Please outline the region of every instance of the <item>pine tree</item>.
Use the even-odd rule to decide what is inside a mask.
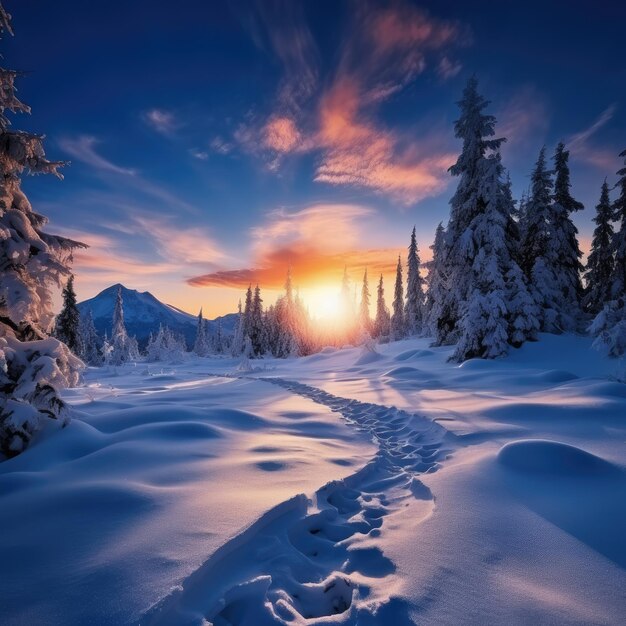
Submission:
[[[251,285],[250,284],[246,292],[243,319],[242,334],[244,338],[244,344],[245,342],[245,338],[246,336],[250,337],[251,333],[252,308],[253,306],[253,294]]]
[[[224,340],[222,330],[222,322],[220,317],[218,317],[216,323],[216,330],[214,346],[215,352],[218,354],[222,354],[224,351]]]
[[[583,291],[581,279],[581,272],[585,269],[580,261],[582,257],[577,238],[578,231],[571,219],[570,214],[584,209],[583,205],[571,196],[570,189],[569,153],[561,141],[557,146],[554,157],[555,177],[553,203],[553,222],[552,226],[553,234],[558,250],[556,257],[557,263],[555,273],[559,281],[559,287],[562,295],[561,302],[561,316],[564,320],[577,317]],[[575,329],[575,318],[573,323],[565,328],[571,330]]]
[[[446,254],[447,250],[446,241],[446,231],[440,222],[436,230],[433,244],[431,248],[433,255],[432,260],[428,263],[427,322],[429,329],[435,340],[435,345],[443,345],[449,337],[453,336],[452,315],[448,307],[452,304],[448,296],[449,286],[447,278],[447,271]]]
[[[402,269],[401,259],[399,255],[398,260],[395,284],[393,306],[393,312],[391,318],[391,335],[393,340],[397,340],[404,337],[406,328],[404,313],[404,299],[403,292]]]
[[[82,355],[82,339],[80,333],[80,314],[77,305],[77,300],[73,285],[75,280],[71,274],[62,292],[63,302],[63,306],[61,311],[56,320],[55,334],[58,339],[67,345],[74,354],[78,356]]]
[[[376,337],[379,338],[388,336],[390,332],[390,316],[385,302],[384,293],[383,275],[381,273],[377,290],[377,301],[376,316],[374,324],[374,332]]]
[[[462,140],[462,149],[456,163],[450,167],[451,174],[460,178],[457,188],[450,202],[451,207],[450,218],[445,234],[440,257],[443,263],[448,290],[438,290],[436,297],[441,299],[434,303],[432,310],[438,317],[435,322],[437,344],[451,343],[457,340],[459,336],[458,324],[463,314],[462,308],[468,300],[469,282],[467,278],[470,274],[474,259],[468,252],[472,245],[468,238],[468,229],[474,218],[482,212],[484,205],[481,200],[485,157],[488,152],[498,151],[504,139],[489,139],[495,135],[495,118],[491,115],[485,114],[484,110],[490,103],[478,93],[478,84],[476,78],[472,76],[465,87],[462,98],[459,102],[460,114],[459,118],[455,123],[455,136]]]
[[[619,228],[615,234],[613,240],[613,246],[615,258],[615,263],[611,283],[611,297],[615,299],[626,295],[626,166],[617,172],[619,179],[616,186],[620,192],[618,197],[613,204],[614,220],[619,223]],[[626,157],[626,150],[620,153],[620,157]]]
[[[538,324],[534,316],[534,303],[526,290],[522,273],[514,259],[516,240],[513,236],[516,231],[512,224],[512,202],[507,183],[503,179],[500,157],[498,152],[480,161],[482,183],[477,203],[481,210],[470,223],[466,236],[468,257],[472,259],[471,271],[465,278],[468,284],[468,298],[462,307],[463,315],[459,323],[460,339],[454,355],[458,361],[474,357],[493,358],[506,354],[510,343],[521,344],[535,329]]]
[[[148,361],[152,361],[174,363],[180,363],[185,359],[186,349],[184,338],[176,336],[168,327],[161,324],[156,335],[150,337],[146,350]]]
[[[97,332],[94,324],[92,310],[88,309],[85,315],[82,315],[80,321],[80,331],[82,350],[80,357],[87,365],[98,366],[102,364],[102,359],[99,348],[99,341]]]
[[[545,157],[545,148],[542,148],[531,177],[531,194],[527,203],[524,229],[524,240],[521,247],[521,259],[522,267],[527,277],[531,292],[539,309],[540,329],[547,332],[559,332],[570,325],[571,320],[563,308],[562,295],[559,278],[557,274],[559,246],[554,236],[556,231],[552,228],[555,221],[552,198],[553,181],[551,172],[547,169]]]
[[[72,250],[86,245],[43,231],[48,219],[33,210],[21,187],[20,177],[24,173],[51,173],[62,179],[59,169],[64,163],[45,158],[41,135],[11,129],[7,113],[29,113],[31,109],[17,98],[15,84],[18,72],[0,67],[0,454],[11,456],[18,454],[27,446],[32,436],[49,419],[58,419],[65,423],[69,420],[69,409],[56,390],[77,384],[82,364],[63,343],[47,336],[52,318],[52,287],[58,287],[69,274]],[[0,34],[12,33],[10,16],[0,3]]]
[[[367,269],[365,269],[361,292],[361,298],[359,314],[359,318],[361,327],[364,331],[369,333],[371,331],[370,306],[370,295],[368,283],[368,276]]]
[[[196,355],[203,357],[207,356],[208,352],[208,343],[206,333],[205,322],[203,316],[203,312],[201,307],[198,316],[196,335],[193,350]]]
[[[613,211],[610,201],[608,185],[606,179],[602,185],[600,199],[596,209],[596,215],[594,219],[596,226],[594,230],[590,252],[587,263],[585,276],[587,285],[584,301],[585,310],[594,314],[599,313],[603,307],[611,298],[611,280],[614,270],[613,243],[614,233],[612,223]]]
[[[262,356],[265,351],[263,343],[263,313],[261,293],[259,285],[257,284],[254,291],[254,295],[252,301],[250,317],[249,335],[252,346],[252,356]]]
[[[112,333],[110,343],[110,351],[108,363],[115,366],[139,360],[139,352],[136,339],[128,335],[125,325],[124,318],[122,289],[119,285],[117,293],[113,316]]]
[[[421,275],[419,252],[416,239],[416,229],[413,227],[409,249],[407,268],[408,266],[406,305],[405,313],[407,330],[410,335],[414,335],[422,332],[425,319],[425,309],[424,280]]]
[[[242,305],[241,300],[239,300],[238,307],[238,315],[233,339],[231,347],[231,352],[232,356],[238,356],[242,354],[244,345],[244,337]]]

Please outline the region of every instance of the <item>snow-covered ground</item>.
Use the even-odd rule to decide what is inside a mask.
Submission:
[[[375,354],[358,348],[330,350],[302,359],[252,361],[260,370],[239,372],[235,359],[194,359],[176,366],[137,365],[112,371],[90,370],[84,386],[65,393],[78,415],[66,429],[43,432],[24,455],[0,464],[0,608],[2,624],[201,624],[336,624],[383,625],[476,623],[620,624],[626,613],[626,385],[610,380],[616,364],[591,350],[589,338],[547,335],[500,360],[448,364],[449,348],[430,348],[428,340],[409,340],[378,347]]]

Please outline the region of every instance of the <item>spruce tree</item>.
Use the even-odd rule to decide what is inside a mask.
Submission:
[[[251,285],[250,284],[246,292],[243,319],[242,334],[244,338],[244,345],[245,343],[245,338],[246,336],[250,337],[251,333],[252,308],[253,306],[253,294]]]
[[[244,344],[242,303],[239,299],[238,308],[238,313],[233,340],[231,346],[231,352],[232,356],[237,356],[241,355],[243,350]]]
[[[606,179],[602,185],[600,199],[596,209],[595,224],[590,253],[588,258],[585,277],[587,286],[583,302],[586,311],[596,315],[611,298],[611,280],[614,270],[613,243],[614,233],[612,223],[613,211],[610,200],[608,185]]]
[[[397,266],[394,292],[393,311],[391,318],[391,330],[392,340],[397,340],[404,337],[406,328],[404,313],[404,299],[403,292],[402,269],[401,259],[399,255]]]
[[[613,249],[615,257],[615,263],[611,283],[611,298],[615,299],[626,295],[626,166],[617,172],[619,179],[616,186],[619,190],[619,195],[613,204],[613,219],[619,224],[619,228],[616,232],[613,239]],[[620,153],[620,157],[626,157],[626,150]]]
[[[547,169],[545,154],[545,148],[542,148],[531,176],[531,193],[527,204],[524,228],[524,240],[521,247],[521,263],[528,280],[530,290],[539,309],[540,330],[548,332],[560,332],[565,329],[571,329],[575,324],[575,312],[567,309],[560,279],[558,275],[559,263],[558,255],[561,248],[561,241],[557,237],[558,230],[553,225],[560,219],[554,211],[555,205],[552,200],[553,181],[552,172]]]
[[[91,309],[88,309],[85,315],[82,315],[80,321],[80,330],[82,350],[80,357],[87,365],[98,366],[102,364],[102,359],[99,348],[99,338],[95,326]]]
[[[68,346],[72,352],[78,356],[82,355],[82,339],[80,333],[80,314],[77,305],[77,301],[76,294],[74,290],[74,276],[71,274],[62,292],[63,302],[63,306],[61,311],[56,320],[55,333],[56,337]]]
[[[257,284],[254,291],[254,295],[252,301],[250,319],[250,327],[249,336],[251,341],[253,353],[252,356],[262,356],[265,351],[263,344],[263,313],[261,293],[259,285]]]
[[[480,214],[484,207],[484,203],[481,199],[484,169],[484,160],[488,152],[498,151],[504,139],[491,139],[495,134],[495,117],[483,112],[490,103],[478,93],[478,84],[476,78],[472,76],[465,87],[462,98],[459,102],[460,114],[454,128],[456,137],[462,140],[461,152],[455,164],[450,167],[451,174],[460,178],[457,188],[450,202],[451,210],[441,256],[445,261],[445,271],[448,289],[438,291],[437,296],[440,300],[434,304],[433,310],[438,316],[436,323],[436,343],[441,344],[454,342],[458,339],[460,331],[458,324],[463,314],[462,308],[468,300],[469,276],[474,259],[470,253],[471,242],[467,240],[468,228],[476,216]]]
[[[581,279],[581,272],[585,269],[581,262],[582,254],[580,250],[577,237],[578,231],[571,219],[571,214],[584,208],[582,204],[571,196],[570,187],[569,153],[561,141],[557,146],[554,157],[554,168],[555,174],[553,204],[552,210],[553,218],[552,231],[557,248],[555,273],[559,281],[559,287],[562,295],[561,302],[562,316],[563,320],[576,317],[583,291]],[[566,329],[573,330],[575,326],[575,318],[572,324],[567,324]]]
[[[440,222],[436,229],[434,241],[431,247],[433,258],[428,264],[427,291],[427,323],[430,332],[434,337],[436,345],[443,345],[452,334],[452,316],[449,308],[451,301],[448,296],[449,287],[447,277],[446,248],[446,231]]]
[[[408,255],[407,266],[408,270],[407,279],[406,309],[405,311],[407,331],[411,336],[422,332],[425,319],[425,309],[424,280],[421,275],[419,252],[416,239],[416,229],[414,225],[412,232]]]
[[[139,352],[136,339],[128,335],[125,324],[124,318],[122,288],[120,284],[117,291],[115,307],[114,308],[111,339],[109,344],[110,348],[110,352],[108,362],[114,366],[139,360]]]
[[[377,291],[377,301],[376,316],[374,324],[374,331],[377,338],[385,337],[389,335],[390,329],[390,316],[386,304],[384,296],[384,289],[383,276],[381,273],[379,280]]]
[[[508,183],[504,181],[500,156],[497,152],[481,161],[482,182],[477,203],[481,210],[470,223],[465,237],[468,243],[467,256],[472,259],[472,267],[465,279],[468,285],[468,298],[461,308],[463,315],[459,323],[460,337],[454,356],[458,361],[474,357],[493,358],[506,354],[510,343],[522,343],[537,325],[533,312],[533,302],[525,287],[523,275],[514,258],[516,240],[512,236],[515,231],[512,225],[512,202],[508,188]]]
[[[11,456],[18,454],[27,446],[33,434],[50,419],[58,419],[65,423],[69,420],[69,409],[56,390],[77,384],[82,364],[63,343],[47,336],[54,316],[52,290],[57,287],[71,274],[70,265],[73,249],[86,246],[72,240],[44,232],[48,219],[34,210],[21,188],[21,177],[24,172],[34,174],[52,174],[62,179],[59,169],[65,163],[47,160],[43,147],[43,136],[11,129],[7,113],[29,113],[31,109],[17,98],[15,84],[20,73],[0,67],[0,454]],[[0,34],[12,33],[10,16],[0,3]]]
[[[208,352],[208,345],[202,307],[200,309],[197,320],[197,325],[196,334],[193,351],[197,355],[203,357],[207,356]]]
[[[368,283],[368,276],[367,269],[365,269],[361,292],[361,298],[359,316],[361,328],[365,331],[369,333],[371,330],[370,307],[370,295]]]

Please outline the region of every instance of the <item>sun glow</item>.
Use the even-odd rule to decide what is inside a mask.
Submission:
[[[303,298],[305,305],[309,310],[310,315],[315,319],[326,322],[336,322],[341,320],[344,315],[341,304],[340,289],[336,284],[332,286],[321,286],[309,288],[303,294]]]

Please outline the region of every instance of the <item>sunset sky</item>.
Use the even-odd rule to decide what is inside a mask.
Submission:
[[[584,250],[591,233],[591,220],[604,176],[613,184],[626,142],[626,69],[623,50],[618,48],[626,16],[623,2],[468,2],[216,1],[184,0],[158,12],[148,0],[96,2],[77,1],[7,0],[16,35],[1,42],[6,65],[28,72],[19,82],[20,95],[33,109],[32,117],[15,119],[15,127],[46,133],[48,157],[72,160],[61,183],[49,177],[29,178],[24,184],[35,209],[51,217],[51,230],[76,237],[92,246],[74,262],[80,300],[118,281],[194,313],[202,306],[210,317],[232,311],[248,283],[258,281],[271,302],[291,263],[295,283],[313,300],[338,287],[345,263],[356,282],[367,265],[372,276],[391,272],[400,251],[403,255],[415,223],[423,261],[428,255],[436,224],[445,219],[455,182],[446,171],[460,148],[452,133],[457,101],[468,76],[475,73],[498,121],[498,134],[508,137],[502,159],[511,172],[516,198],[529,184],[528,174],[543,143],[551,154],[557,141],[566,140],[571,151],[573,193],[587,209],[576,217]]]

